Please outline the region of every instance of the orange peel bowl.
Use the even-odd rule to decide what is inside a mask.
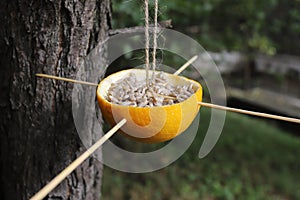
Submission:
[[[125,70],[112,74],[101,81],[97,89],[97,100],[102,113],[103,118],[111,125],[114,126],[118,122],[124,118],[128,121],[121,129],[121,133],[122,133],[131,138],[140,142],[149,143],[154,143],[167,141],[172,139],[187,129],[195,118],[201,106],[197,102],[202,102],[202,86],[197,82],[181,76],[165,73],[167,83],[174,85],[188,85],[192,83],[195,93],[187,99],[185,101],[171,105],[151,107],[145,107],[125,106],[113,104],[107,100],[107,93],[112,83],[114,83],[124,78],[129,76],[130,73],[134,73],[138,80],[145,80],[146,74],[146,70],[140,69],[132,69],[128,70]]]

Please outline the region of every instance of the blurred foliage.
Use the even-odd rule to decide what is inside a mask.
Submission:
[[[209,124],[210,116],[210,110],[202,107],[201,112],[200,127],[196,138],[188,150],[181,158],[169,166],[161,170],[155,172],[142,174],[134,174],[119,172],[106,167],[104,168],[102,192],[102,199],[106,200],[115,199],[148,200],[156,199],[167,200],[178,200],[221,199],[227,200],[238,199],[262,199],[266,200],[283,199],[287,200],[292,199],[300,199],[300,175],[298,172],[300,168],[300,142],[299,138],[290,135],[263,121],[239,114],[227,113],[226,123],[221,136],[217,144],[211,153],[203,159],[198,159],[198,153]],[[130,145],[143,147],[145,145],[135,142]]]
[[[210,116],[210,109],[201,108],[200,128],[196,138],[187,152],[178,160],[171,165],[159,171],[143,174],[132,174],[120,172],[104,167],[102,194],[102,199],[126,199],[137,200],[160,199],[165,200],[223,199],[300,199],[300,175],[298,171],[300,167],[300,139],[270,125],[263,121],[236,114],[228,113],[224,129],[220,139],[212,152],[204,159],[198,159],[199,149],[209,124]],[[272,55],[278,53],[300,54],[300,21],[300,0],[294,0],[195,0],[160,0],[160,11],[159,20],[172,19],[173,28],[190,35],[197,40],[206,49],[212,51],[234,50],[248,53],[257,52]],[[121,28],[142,25],[144,24],[143,8],[143,0],[113,0],[113,28]],[[112,73],[119,68],[113,66],[125,66],[129,68],[143,64],[143,52],[134,52],[119,58],[112,65],[107,73]],[[129,141],[116,135],[114,140],[120,147],[132,151],[137,148],[144,148],[151,150],[159,148],[162,144],[151,146]],[[179,66],[186,61],[165,51],[159,58],[164,58],[164,64],[171,66]],[[121,65],[121,60],[127,60]]]
[[[300,0],[232,0],[189,0],[185,1],[179,0],[160,0],[160,9],[159,20],[172,19],[174,28],[188,34],[197,39],[204,48],[213,51],[219,51],[226,50],[230,51],[235,50],[245,52],[259,52],[271,55],[278,53],[293,54],[300,54],[300,50],[299,45],[294,45],[300,43]],[[143,5],[143,1],[139,0],[113,0],[113,27],[117,28],[135,26],[144,24]],[[153,5],[150,5],[150,10],[153,11]]]

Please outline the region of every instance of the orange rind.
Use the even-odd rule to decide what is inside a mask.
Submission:
[[[202,86],[197,82],[181,76],[165,73],[167,82],[173,85],[186,85],[193,84],[194,94],[184,101],[176,104],[170,105],[150,107],[145,107],[125,106],[113,104],[107,100],[107,93],[112,83],[114,83],[128,76],[133,72],[139,80],[145,80],[146,74],[146,70],[140,69],[131,69],[129,70],[125,70],[112,74],[101,81],[97,89],[97,100],[102,113],[103,118],[111,125],[114,126],[119,121],[124,118],[128,121],[121,129],[122,133],[131,138],[140,142],[149,143],[155,143],[167,141],[172,139],[187,129],[193,121],[200,109],[200,105],[196,102],[202,102]]]

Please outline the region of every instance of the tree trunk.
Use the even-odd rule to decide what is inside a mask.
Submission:
[[[18,200],[23,199],[28,199],[40,189],[80,154],[84,151],[75,129],[72,114],[72,105],[71,98],[73,85],[69,83],[36,78],[35,73],[45,73],[65,77],[74,78],[79,65],[83,59],[95,45],[98,41],[103,41],[110,26],[110,0],[0,0],[1,21],[0,38],[0,137],[1,151],[0,155],[1,163],[0,167],[1,179],[0,199]],[[100,199],[100,187],[102,172],[102,164],[95,159],[91,158],[85,162],[54,190],[48,195],[46,199]]]

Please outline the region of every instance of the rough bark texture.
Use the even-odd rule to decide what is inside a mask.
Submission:
[[[55,81],[47,79],[39,79],[35,78],[35,73],[44,73],[66,77],[75,77],[77,67],[84,58],[97,42],[104,40],[110,25],[110,0],[0,0],[1,21],[0,38],[0,140],[1,149],[0,158],[1,187],[0,199],[28,199],[80,154],[84,150],[79,139],[73,122],[71,97],[73,84]],[[90,158],[74,172],[52,192],[48,195],[47,199],[89,199],[94,200],[100,198],[100,187],[102,166],[96,159]]]

